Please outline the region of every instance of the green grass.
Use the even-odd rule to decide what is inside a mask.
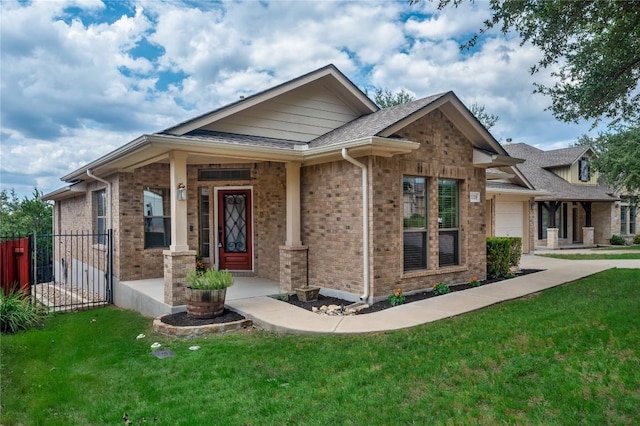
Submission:
[[[546,254],[537,254],[540,256],[559,259],[576,260],[630,260],[640,259],[640,252],[636,253],[605,253],[567,254],[560,253]]]
[[[640,270],[619,269],[607,271],[577,282],[469,314],[400,331],[370,335],[338,336],[275,335],[263,332],[244,332],[187,340],[174,340],[156,335],[150,330],[150,321],[131,312],[110,308],[56,315],[48,320],[44,328],[1,337],[1,424],[84,425],[121,424],[124,412],[136,424],[181,425],[316,425],[339,424],[368,425],[437,424],[565,424],[569,425],[638,424],[640,417]],[[152,356],[150,346],[156,340],[177,354],[163,361]],[[199,351],[188,351],[190,345],[201,345]],[[136,340],[138,333],[146,333],[146,339]]]
[[[615,246],[601,247],[593,249],[594,250],[610,251],[623,250],[640,250],[640,245],[630,245],[628,246]]]

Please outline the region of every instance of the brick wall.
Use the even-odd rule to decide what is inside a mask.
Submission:
[[[376,298],[386,297],[396,286],[408,291],[426,288],[439,281],[450,283],[467,282],[474,275],[482,279],[486,274],[485,251],[485,170],[472,167],[473,148],[469,141],[439,112],[433,112],[412,124],[399,133],[407,139],[422,143],[417,152],[391,158],[373,157],[357,158],[370,166],[370,228],[372,237],[370,241],[372,289],[372,296]],[[355,294],[362,292],[362,221],[361,170],[345,160],[326,164],[303,167],[301,174],[302,233],[303,243],[309,247],[309,284]],[[429,178],[429,249],[427,270],[404,274],[403,269],[403,194],[402,181],[403,175],[425,176]],[[460,266],[448,268],[438,268],[437,201],[437,178],[460,179]],[[468,202],[470,191],[481,192],[481,203]]]

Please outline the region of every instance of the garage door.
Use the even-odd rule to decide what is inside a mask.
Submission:
[[[523,202],[514,202],[496,201],[495,232],[495,236],[500,236],[523,237]]]

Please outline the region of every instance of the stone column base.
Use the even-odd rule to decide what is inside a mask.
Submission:
[[[185,305],[185,279],[186,275],[189,270],[195,270],[195,257],[197,252],[195,250],[177,251],[163,250],[164,262],[164,303],[171,306]]]
[[[591,246],[594,245],[594,227],[584,227],[582,228],[583,244],[587,246]]]
[[[280,288],[282,291],[291,292],[297,287],[307,286],[307,266],[308,246],[279,246],[280,256]]]
[[[558,228],[547,228],[547,248],[552,249],[558,249],[559,247],[558,232]]]

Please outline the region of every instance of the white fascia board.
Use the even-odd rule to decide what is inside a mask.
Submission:
[[[483,168],[501,166],[512,166],[524,162],[524,160],[512,157],[508,155],[503,155],[490,153],[479,149],[473,149],[473,164],[474,166]]]
[[[550,192],[542,190],[538,190],[524,189],[520,190],[516,189],[512,189],[494,188],[486,187],[486,192],[489,194],[508,194],[528,196],[534,197],[535,196],[543,196],[550,195]]]
[[[305,157],[310,159],[317,156],[321,156],[327,154],[339,153],[344,148],[368,147],[376,150],[378,149],[382,151],[397,151],[397,153],[408,153],[419,148],[420,143],[404,140],[397,140],[374,136],[372,137],[366,137],[338,143],[323,147],[314,148],[310,149],[305,152]]]

